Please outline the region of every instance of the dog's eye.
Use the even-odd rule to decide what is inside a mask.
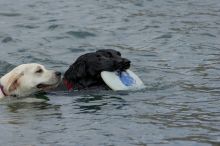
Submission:
[[[38,69],[35,73],[42,73],[44,71],[42,69]]]

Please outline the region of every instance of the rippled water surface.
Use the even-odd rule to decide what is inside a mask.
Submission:
[[[81,54],[96,50],[109,48],[121,51],[123,55],[132,61],[132,70],[140,76],[146,85],[146,90],[131,92],[92,91],[68,93],[67,91],[50,93],[47,96],[49,100],[44,102],[26,102],[9,98],[0,102],[0,139],[1,145],[14,146],[36,146],[40,145],[51,146],[156,146],[174,146],[178,145],[185,146],[216,146],[220,145],[220,4],[219,0],[99,0],[0,0],[0,75],[4,74],[13,67],[22,63],[35,62],[43,64],[47,67],[64,72],[73,61]]]

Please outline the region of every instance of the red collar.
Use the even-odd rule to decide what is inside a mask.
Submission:
[[[70,82],[65,79],[63,79],[63,82],[66,87],[68,90],[69,91],[73,90],[73,83]]]
[[[3,85],[0,84],[0,89],[4,96],[9,96],[4,92],[4,88]]]

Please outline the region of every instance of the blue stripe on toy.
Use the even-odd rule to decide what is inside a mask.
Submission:
[[[131,85],[135,84],[135,80],[126,72],[122,72],[118,73],[118,75],[122,83],[127,86],[133,86]]]

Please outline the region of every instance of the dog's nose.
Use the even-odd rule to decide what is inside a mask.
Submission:
[[[61,76],[61,72],[55,72],[56,77],[57,76]]]

